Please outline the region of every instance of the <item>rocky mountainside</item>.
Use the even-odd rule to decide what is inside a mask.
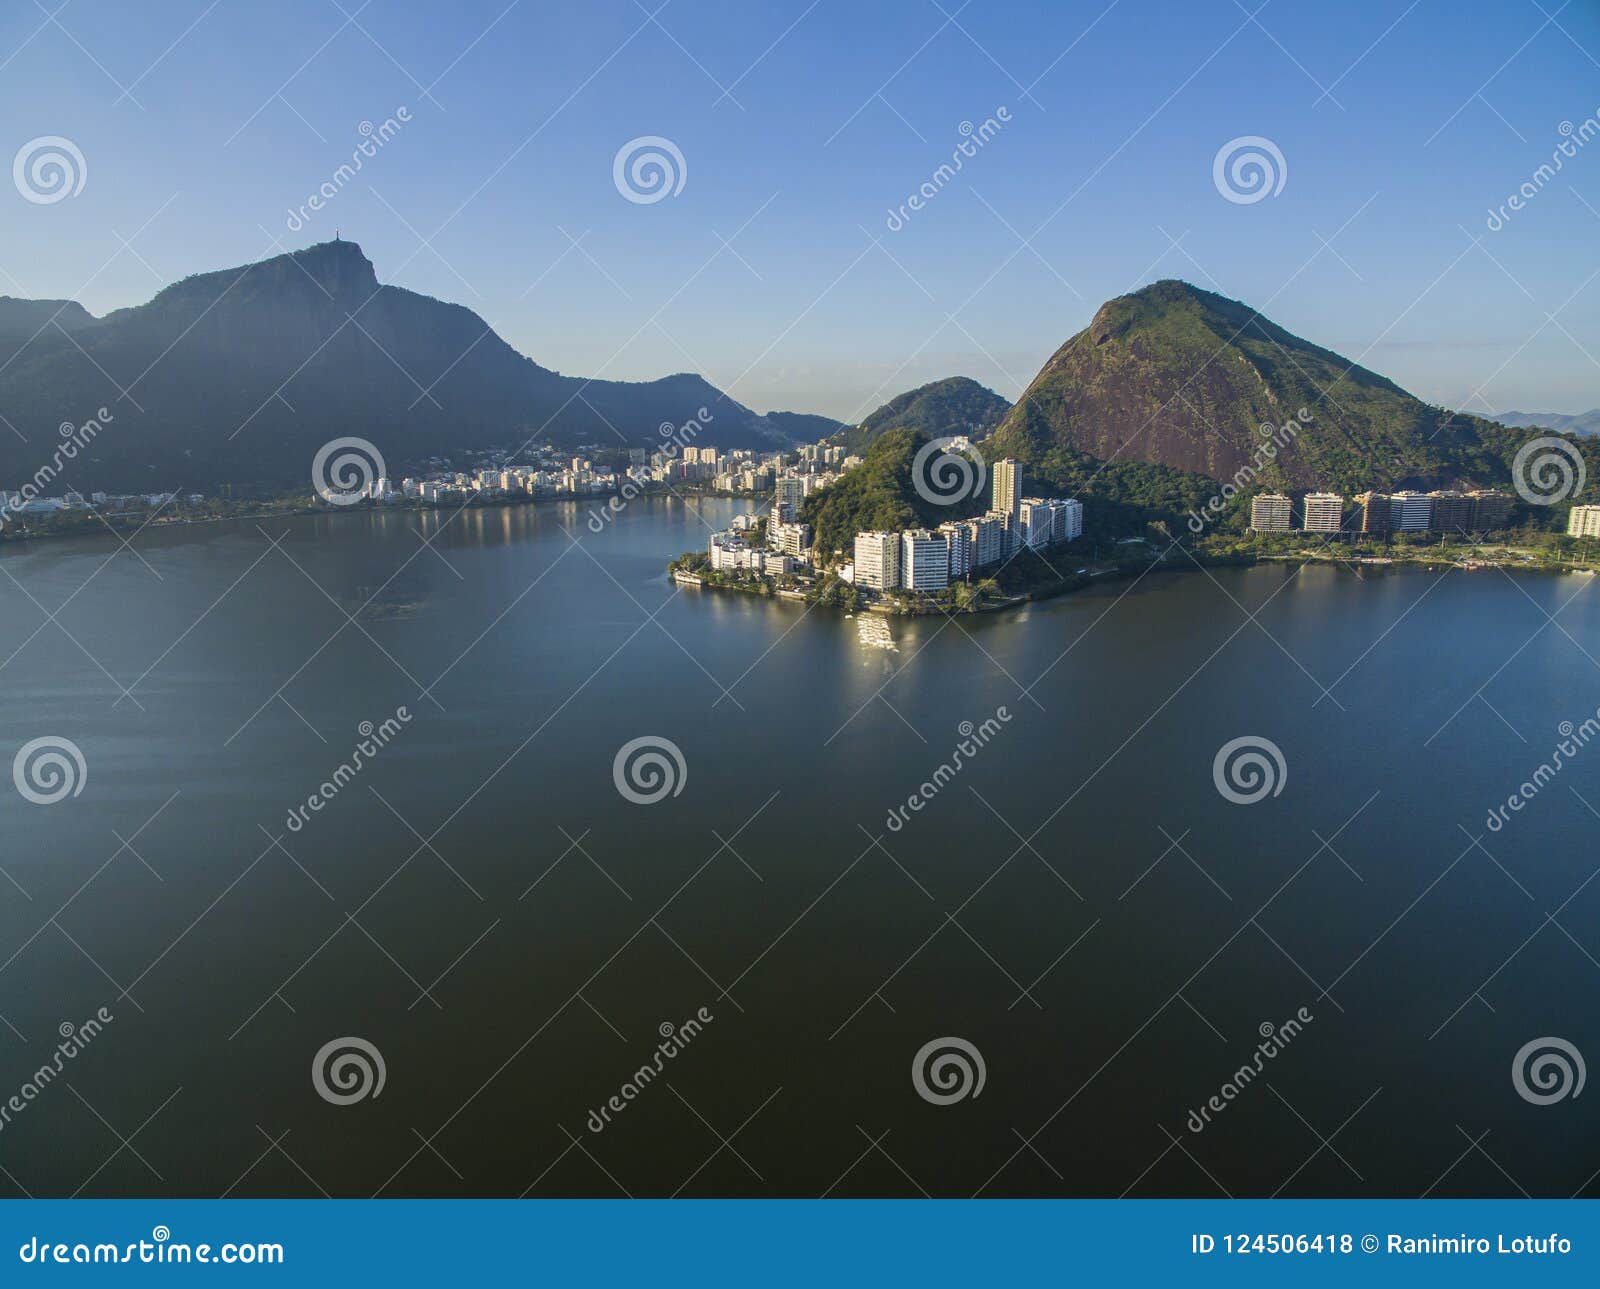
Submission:
[[[991,439],[985,451],[1015,455],[1048,479],[1081,474],[1083,454],[1104,461],[1153,464],[1227,481],[1247,465],[1261,468],[1260,483],[1304,490],[1326,487],[1350,495],[1365,489],[1506,483],[1513,454],[1528,435],[1478,418],[1427,405],[1384,377],[1287,331],[1248,306],[1180,281],[1168,279],[1105,303],[1087,327],[1058,348]],[[1267,462],[1260,461],[1263,427],[1296,425],[1290,445]]]
[[[549,370],[517,352],[472,310],[379,282],[373,265],[354,242],[334,241],[246,266],[187,277],[143,304],[95,319],[75,303],[0,299],[0,409],[17,433],[0,434],[0,487],[15,487],[49,458],[62,423],[80,424],[105,407],[113,419],[63,475],[65,487],[184,489],[233,482],[291,485],[305,480],[316,449],[335,436],[370,438],[392,464],[463,448],[514,447],[537,434],[540,442],[651,446],[660,442],[660,427],[711,413],[699,441],[720,446],[784,447],[802,430],[813,438],[837,429],[837,422],[790,413],[768,419],[735,401],[695,374],[679,374],[648,382],[588,381]]]

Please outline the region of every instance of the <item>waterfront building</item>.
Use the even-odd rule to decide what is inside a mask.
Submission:
[[[780,505],[788,504],[793,508],[793,513],[798,513],[798,509],[806,493],[806,482],[801,476],[785,476],[777,479],[775,487],[775,504]]]
[[[1474,505],[1471,526],[1473,531],[1484,532],[1506,527],[1509,523],[1511,500],[1507,494],[1494,490],[1476,490],[1467,494]]]
[[[1355,498],[1360,508],[1360,531],[1369,534],[1383,534],[1390,531],[1391,509],[1391,497],[1387,494],[1368,490]]]
[[[1303,527],[1306,531],[1338,533],[1342,527],[1344,498],[1341,494],[1325,493],[1309,493],[1303,500]]]
[[[1083,507],[1081,502],[1075,499],[1052,499],[1050,503],[1052,511],[1052,540],[1058,542],[1075,540],[1083,534]]]
[[[946,540],[948,560],[948,573],[951,580],[967,576],[973,568],[974,528],[977,521],[949,522],[941,524],[939,530]]]
[[[1042,499],[1028,498],[1020,501],[1018,513],[1018,525],[1019,543],[1024,544],[1030,549],[1038,549],[1051,543],[1053,519],[1050,504]]]
[[[1567,535],[1577,537],[1600,537],[1600,505],[1575,505],[1570,509]]]
[[[1291,526],[1292,503],[1288,496],[1281,494],[1260,494],[1252,499],[1251,516],[1251,528],[1257,531],[1288,531]]]
[[[1011,458],[1004,458],[995,464],[993,474],[992,497],[992,509],[1015,518],[1019,515],[1021,475],[1020,462]]]
[[[1426,493],[1407,490],[1391,495],[1390,522],[1391,530],[1396,532],[1413,531],[1425,531],[1430,527],[1432,514],[1432,498]]]
[[[900,586],[901,535],[894,532],[865,532],[856,534],[854,547],[855,584],[868,589],[887,590]]]
[[[803,557],[812,542],[812,531],[810,525],[801,523],[769,523],[767,532],[769,545],[797,559]]]
[[[1471,498],[1464,493],[1446,490],[1435,490],[1429,494],[1431,503],[1430,528],[1441,532],[1454,533],[1465,533],[1472,530],[1474,519],[1474,504]]]
[[[939,591],[948,586],[950,579],[947,540],[942,533],[921,529],[901,532],[900,584],[903,588],[925,592]]]
[[[983,517],[996,526],[997,538],[997,551],[996,562],[1006,560],[1013,556],[1017,548],[1017,520],[1009,511],[991,510]]]

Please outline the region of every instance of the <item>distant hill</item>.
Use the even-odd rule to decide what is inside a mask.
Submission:
[[[850,453],[859,454],[886,431],[895,428],[914,428],[930,439],[965,434],[977,439],[985,435],[1001,422],[1012,406],[1006,399],[967,377],[950,377],[910,390],[885,403],[856,426],[845,428],[837,439]]]
[[[819,442],[833,436],[845,428],[843,423],[825,416],[787,411],[773,411],[765,414],[764,419],[794,442]]]
[[[843,475],[837,482],[805,498],[800,518],[812,526],[814,549],[820,553],[851,553],[857,532],[937,525],[945,521],[981,513],[988,508],[988,488],[961,504],[942,506],[919,495],[914,485],[913,465],[919,448],[931,440],[915,428],[897,428],[884,432],[867,448],[863,462]]]
[[[1497,414],[1494,419],[1504,425],[1520,428],[1546,428],[1562,432],[1590,436],[1600,435],[1600,407],[1587,412],[1572,414],[1510,411]]]
[[[1252,462],[1260,467],[1259,483],[1302,490],[1329,488],[1350,495],[1367,488],[1509,484],[1511,461],[1528,433],[1425,404],[1386,378],[1286,331],[1243,303],[1169,279],[1105,303],[1087,327],[1058,348],[985,447],[988,455],[1013,454],[1046,479],[1068,480],[1082,474],[1085,456],[1118,463],[1146,463],[1226,481]],[[1296,421],[1300,408],[1310,413],[1285,451],[1265,462],[1258,460],[1264,427]],[[1589,493],[1595,490],[1597,459],[1588,465]]]
[[[540,443],[652,446],[661,442],[660,429],[710,412],[699,442],[718,446],[775,448],[837,430],[837,422],[790,413],[764,418],[694,374],[679,374],[648,382],[588,381],[546,369],[517,352],[472,310],[378,282],[374,267],[355,242],[335,241],[242,267],[192,276],[162,290],[150,302],[96,319],[71,302],[0,300],[0,408],[21,436],[0,432],[0,487],[16,487],[45,462],[63,422],[81,423],[105,406],[114,419],[61,477],[64,487],[186,489],[228,482],[307,483],[314,452],[333,437],[352,435],[373,440],[391,465],[460,449]]]

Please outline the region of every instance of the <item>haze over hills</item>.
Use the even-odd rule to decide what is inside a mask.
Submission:
[[[856,425],[845,428],[836,438],[849,452],[859,454],[890,428],[911,428],[930,438],[965,434],[975,438],[982,437],[999,424],[1012,407],[1007,400],[968,377],[950,377],[921,386],[889,400]]]
[[[245,481],[287,485],[306,480],[315,450],[332,438],[354,434],[374,441],[391,464],[465,448],[514,447],[536,435],[541,443],[655,447],[663,425],[678,426],[708,410],[698,441],[724,447],[780,447],[837,431],[839,422],[799,413],[757,414],[692,373],[646,382],[587,380],[546,369],[511,348],[480,316],[466,308],[378,282],[374,267],[355,242],[333,241],[247,266],[186,277],[141,305],[94,318],[75,303],[0,299],[0,410],[18,433],[0,436],[0,486],[15,487],[48,459],[62,422],[80,424],[104,406],[113,420],[63,476],[67,487],[170,489]]]
[[[1015,455],[1045,477],[1062,480],[1083,474],[1083,456],[1123,463],[1141,462],[1226,480],[1253,463],[1260,468],[1260,483],[1298,489],[1330,488],[1350,495],[1363,490],[1503,483],[1509,480],[1510,461],[1527,435],[1479,418],[1427,405],[1391,381],[1272,323],[1247,305],[1176,280],[1165,280],[1103,304],[1087,327],[1058,348],[989,442],[989,452]],[[1262,427],[1297,422],[1302,408],[1310,415],[1275,460],[1259,461]]]
[[[1582,413],[1568,414],[1549,412],[1530,412],[1510,411],[1497,413],[1494,419],[1504,425],[1519,428],[1547,428],[1561,432],[1589,436],[1600,435],[1600,407]]]

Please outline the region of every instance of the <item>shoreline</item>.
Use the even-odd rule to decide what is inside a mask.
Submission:
[[[1532,559],[1489,558],[1469,561],[1457,558],[1455,553],[1423,557],[1391,556],[1342,556],[1323,551],[1242,553],[1214,557],[1190,550],[1194,563],[1175,563],[1162,556],[1144,564],[1101,567],[1086,574],[1038,585],[1010,596],[971,607],[957,608],[934,603],[926,597],[909,605],[889,602],[880,597],[862,602],[853,609],[835,603],[825,606],[849,614],[865,612],[890,617],[971,616],[1004,612],[1085,590],[1095,585],[1141,577],[1152,572],[1191,574],[1215,567],[1255,567],[1268,564],[1329,565],[1359,574],[1363,569],[1478,572],[1498,570],[1510,573],[1598,574],[1600,566],[1570,561],[1536,562]],[[693,572],[673,568],[669,562],[667,577],[675,584],[699,589],[813,605],[807,590],[770,586],[763,578],[740,581],[710,581]],[[1537,549],[1513,547],[1504,549],[1523,551]]]

